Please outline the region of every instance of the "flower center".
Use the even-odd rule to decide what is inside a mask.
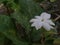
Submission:
[[[40,20],[43,21],[44,21],[44,19]]]

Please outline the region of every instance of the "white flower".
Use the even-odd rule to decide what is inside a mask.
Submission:
[[[32,21],[32,25],[31,26],[36,28],[36,30],[40,29],[42,27],[46,29],[48,31],[51,29],[53,29],[53,26],[51,25],[55,25],[50,18],[51,16],[51,15],[45,12],[44,12],[39,16],[35,16],[35,18],[30,20],[31,23]]]

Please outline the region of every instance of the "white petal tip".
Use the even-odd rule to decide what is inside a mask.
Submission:
[[[38,30],[38,28],[35,29]]]

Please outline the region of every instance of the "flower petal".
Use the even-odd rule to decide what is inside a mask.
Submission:
[[[34,17],[40,21],[43,19],[41,16],[36,16]]]
[[[35,25],[36,30],[40,29],[42,26],[41,22],[39,26],[39,23],[36,27]]]
[[[31,19],[30,22],[34,22],[38,20],[36,19]]]
[[[43,27],[48,31],[52,28],[52,29],[54,28],[47,23],[43,23]]]
[[[39,19],[41,17],[39,16],[35,16],[35,18]]]
[[[40,29],[42,26],[42,22],[36,22],[31,25],[32,27],[35,26],[36,30]]]
[[[32,27],[36,26],[36,23],[32,23],[31,27],[32,25]]]
[[[51,15],[45,12],[44,11],[41,15],[42,18],[45,19],[50,19]]]
[[[45,20],[45,22],[51,25],[55,25],[54,26],[56,25],[51,21],[53,20]]]
[[[51,21],[53,20],[49,20],[47,21],[50,25],[54,25],[55,27],[55,24]]]

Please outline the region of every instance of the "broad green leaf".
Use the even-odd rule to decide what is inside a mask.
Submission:
[[[9,30],[2,33],[9,39],[12,40],[15,45],[28,45],[28,43],[26,42],[20,41],[16,35],[16,34],[15,30],[11,30],[13,29]]]
[[[13,28],[14,28],[12,23],[10,19],[10,17],[4,15],[0,15],[0,32],[8,31],[8,29]]]

